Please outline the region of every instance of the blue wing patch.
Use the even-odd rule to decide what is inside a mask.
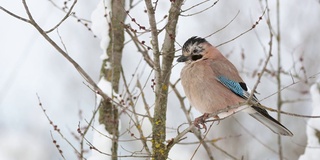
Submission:
[[[227,78],[223,76],[218,76],[217,78],[219,82],[220,82],[229,89],[236,94],[241,97],[245,98],[244,92],[246,92],[242,87],[239,82],[234,81]]]
[[[217,80],[234,93],[239,96],[247,100],[250,95],[251,90],[248,88],[244,82],[238,82],[231,80],[224,76],[219,76],[218,75]],[[256,96],[254,95],[253,94],[252,100],[255,102],[259,102]]]

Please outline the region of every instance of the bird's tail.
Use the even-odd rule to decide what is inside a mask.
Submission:
[[[252,106],[252,109],[251,107],[247,108],[252,111],[248,111],[251,116],[263,124],[275,133],[278,134],[286,136],[293,136],[293,133],[280,123],[272,117],[270,116],[266,110],[259,107]]]

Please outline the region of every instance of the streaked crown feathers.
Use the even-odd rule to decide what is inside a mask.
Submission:
[[[182,52],[190,52],[192,48],[192,46],[197,46],[202,43],[207,42],[206,39],[200,37],[194,36],[190,38],[184,43],[182,50]]]

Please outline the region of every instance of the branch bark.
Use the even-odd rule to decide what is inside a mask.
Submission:
[[[157,26],[155,18],[155,9],[152,4],[151,0],[145,0],[146,5],[149,18],[149,22],[151,30],[152,40],[151,40],[153,51],[154,58],[155,80],[156,84],[155,95],[156,96],[154,114],[154,119],[152,124],[153,128],[153,139],[152,143],[153,155],[153,159],[167,159],[169,150],[164,143],[166,138],[166,120],[167,102],[169,83],[171,73],[171,69],[175,51],[174,45],[176,32],[176,28],[181,9],[181,6],[184,0],[177,0],[172,2],[171,6],[169,11],[168,22],[166,26],[166,32],[164,42],[162,46],[162,64],[160,67],[160,55],[158,37],[158,33]]]
[[[123,22],[125,21],[126,15],[124,8],[125,0],[111,0],[111,28],[109,33],[110,41],[106,52],[109,58],[105,60],[102,65],[101,72],[101,78],[104,78],[112,84],[112,90],[117,94],[119,90],[119,84],[122,64],[121,63],[123,47],[124,47],[124,29]],[[105,125],[105,129],[112,135],[112,145],[111,149],[112,159],[115,160],[118,158],[118,151],[119,129],[119,116],[118,105],[106,100],[102,100],[100,103],[99,118],[99,122]],[[107,67],[108,62],[112,66],[108,69]]]

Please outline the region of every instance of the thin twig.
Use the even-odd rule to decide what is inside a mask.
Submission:
[[[261,79],[263,75],[266,70],[266,69],[271,57],[272,57],[272,38],[273,36],[271,32],[270,33],[269,49],[269,53],[265,62],[261,71],[258,75],[258,78],[250,94],[250,95],[247,100],[248,104],[251,100],[252,102],[252,99],[257,88],[259,83],[260,83]],[[264,15],[266,10],[268,9],[266,8],[263,14],[259,19],[260,20],[261,20],[260,18]]]
[[[11,16],[13,16],[13,17],[23,21],[27,23],[30,23],[30,20],[24,18],[13,13],[8,10],[7,10],[1,6],[0,5],[0,10],[2,10]]]
[[[205,38],[211,37],[213,35],[221,31],[227,27],[236,19],[240,12],[240,9],[235,16],[225,25],[221,28],[210,34],[204,37]]]
[[[61,149],[59,144],[57,144],[57,142],[54,138],[52,134],[52,131],[50,131],[51,138],[53,142],[56,147],[56,148],[63,159],[66,160],[66,159],[63,154],[63,151]]]
[[[144,134],[142,126],[139,119],[135,108],[137,107],[133,104],[135,104],[132,98],[133,97],[130,91],[129,92],[129,87],[126,81],[125,76],[123,71],[121,71],[124,83],[125,88],[128,95],[128,99],[129,98],[132,110],[134,119],[132,119],[135,125],[135,126],[139,133],[141,141],[142,144],[144,149],[145,149],[149,156],[150,154],[151,156],[151,152],[147,143],[147,141]],[[151,119],[151,117],[148,118]]]
[[[62,133],[60,129],[59,129],[57,125],[55,125],[46,112],[46,109],[44,108],[40,99],[40,97],[37,92],[36,94],[38,101],[39,104],[38,104],[42,110],[45,116],[52,127],[53,127],[54,131],[58,133],[62,139],[68,143],[73,149],[76,154],[80,156],[81,154],[76,148]]]
[[[108,97],[97,85],[90,76],[86,73],[82,67],[65,52],[62,48],[57,45],[55,41],[53,41],[41,27],[36,22],[33,18],[33,17],[29,9],[27,3],[26,5],[26,0],[22,0],[25,10],[30,20],[26,21],[36,28],[40,34],[54,47],[57,51],[71,63],[82,77],[93,87],[96,93],[100,95],[104,99],[107,101],[111,101],[114,103],[119,104],[111,99],[113,98]]]
[[[71,16],[77,19],[78,20],[79,20],[83,21],[87,23],[91,23],[91,21],[87,19],[77,17],[76,14],[69,14],[69,16]],[[62,11],[62,12],[66,13],[65,9],[64,9],[59,6],[52,0],[48,0],[52,5]]]
[[[143,43],[139,41],[138,36],[134,33],[135,35],[132,34],[129,29],[125,28],[126,31],[129,35],[133,41],[136,46],[137,50],[138,48],[138,52],[139,52],[143,55],[144,59],[150,67],[154,69],[155,63],[154,65],[154,61],[151,58],[148,53],[148,49],[142,44]]]
[[[61,43],[62,44],[64,49],[67,54],[68,54],[68,53],[65,43],[64,43],[62,38],[59,32],[59,30],[57,27],[57,33]]]
[[[50,28],[47,32],[46,30],[46,33],[50,33],[51,32],[60,26],[72,13],[71,13],[74,7],[77,2],[77,0],[74,0],[74,1],[69,10],[66,14],[60,21],[59,23],[55,25],[51,30]]]
[[[257,141],[262,145],[271,151],[276,154],[278,154],[278,152],[271,147],[267,144],[266,144],[256,137],[256,135],[251,133],[247,128],[243,125],[235,118],[234,118],[236,122],[240,125],[241,128],[245,130],[245,132],[251,136],[251,137]]]
[[[150,111],[150,107],[147,102],[145,96],[143,89],[139,80],[138,78],[137,81],[137,85],[136,85],[140,91],[141,95],[145,110],[146,110],[148,117],[149,120],[152,124],[153,122],[153,121]]]
[[[272,96],[276,95],[277,93],[286,89],[290,87],[299,83],[304,82],[303,80],[298,80],[300,81],[294,81],[290,84],[280,89],[279,91],[275,92],[264,98],[259,101],[260,102],[271,97]],[[320,75],[320,72],[316,73],[306,78],[309,79],[315,78]]]
[[[208,130],[204,135],[204,136],[200,141],[200,142],[197,147],[194,151],[190,159],[191,160],[192,160],[195,155],[199,149],[201,145],[201,144],[205,144],[203,142],[206,137],[211,129],[214,123],[215,122],[212,122]],[[210,153],[209,158],[212,160],[214,159],[212,155]]]
[[[199,14],[208,10],[216,5],[219,1],[220,0],[216,0],[214,3],[206,8],[200,10],[200,11],[193,13],[185,15],[181,14],[179,15],[182,16],[186,17],[189,16],[193,16]],[[182,12],[192,9],[192,8],[202,4],[203,3],[208,2],[206,1],[210,1],[208,0],[201,2],[196,5],[194,5],[191,7],[183,11],[180,12]]]
[[[265,14],[266,10],[264,10],[264,11],[257,21],[253,24],[251,28],[241,33],[237,36],[231,39],[216,46],[217,47],[219,47],[228,43],[235,40],[236,39],[247,33],[255,28],[259,23],[262,19],[263,15]]]
[[[320,118],[320,114],[319,116],[311,116],[298,114],[292,113],[287,112],[276,109],[270,108],[260,104],[256,104],[258,107],[266,109],[272,112],[277,112],[283,114],[292,116],[296,117],[307,118]]]

